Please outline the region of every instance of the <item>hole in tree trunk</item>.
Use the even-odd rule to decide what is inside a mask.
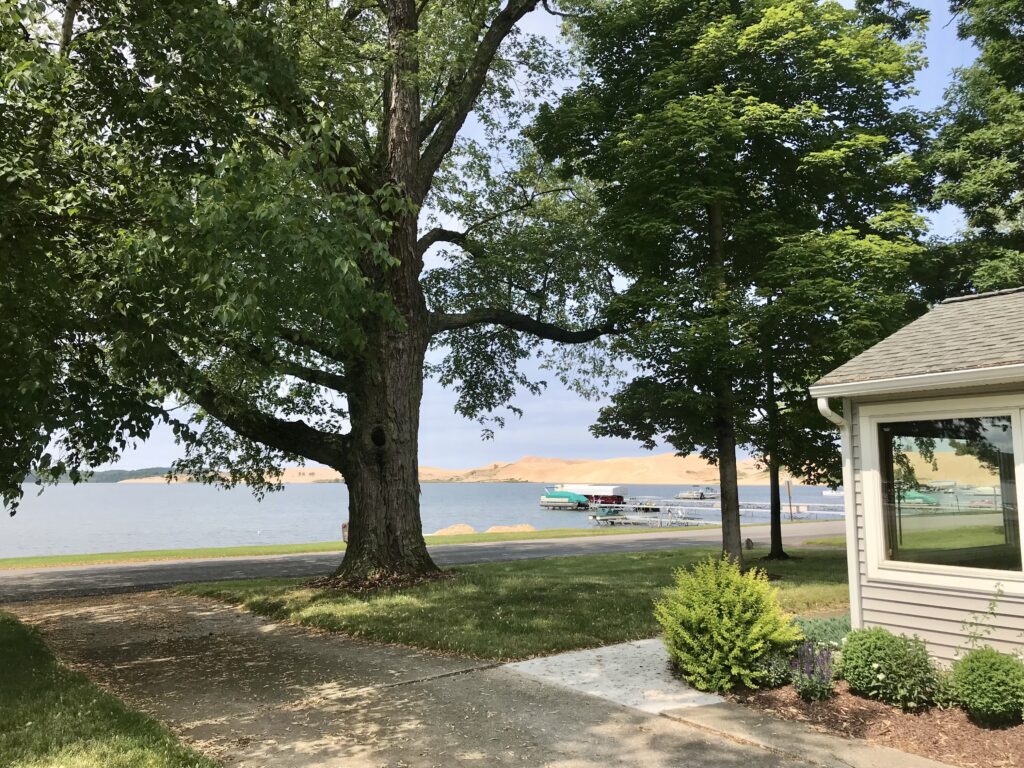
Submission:
[[[386,444],[386,434],[384,430],[381,426],[377,426],[372,429],[370,437],[374,445],[380,448]]]

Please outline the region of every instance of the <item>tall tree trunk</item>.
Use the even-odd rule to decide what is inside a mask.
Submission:
[[[337,575],[348,581],[372,581],[426,576],[438,570],[426,550],[420,517],[418,466],[418,429],[423,387],[423,363],[429,339],[426,304],[419,278],[423,261],[417,249],[417,180],[419,157],[420,101],[418,86],[417,16],[414,0],[387,0],[389,42],[393,57],[387,116],[388,172],[392,182],[409,197],[410,209],[396,214],[388,246],[395,265],[382,269],[370,266],[366,270],[391,298],[402,319],[402,325],[371,327],[363,357],[347,374],[349,381],[348,404],[351,424],[350,445],[343,470],[349,490],[349,543]]]
[[[721,499],[722,536],[723,552],[736,562],[741,563],[743,558],[737,475],[736,444],[735,431],[731,415],[724,407],[721,407],[716,417],[716,449],[718,456],[719,476]]]
[[[715,421],[716,449],[718,459],[721,505],[723,552],[736,562],[743,563],[737,475],[735,417],[732,392],[733,388],[730,360],[730,289],[726,278],[725,229],[723,204],[715,201],[708,209],[710,260],[713,296],[712,306],[723,321],[720,351],[722,357],[715,361],[718,377],[714,390],[716,405]]]
[[[370,582],[412,578],[430,574],[438,570],[428,554],[423,537],[420,515],[420,488],[418,476],[418,428],[423,386],[422,370],[427,339],[421,331],[387,331],[371,342],[374,347],[363,364],[353,371],[349,407],[352,426],[350,445],[343,470],[349,493],[349,537],[347,550],[336,575],[350,582]]]
[[[781,492],[780,483],[780,466],[774,454],[767,457],[770,486],[770,549],[767,559],[788,559],[789,555],[784,551],[782,533]]]
[[[765,415],[767,435],[767,450],[765,459],[768,466],[770,489],[770,548],[767,559],[789,559],[783,547],[782,530],[781,495],[779,451],[779,414],[774,373],[770,346],[766,345],[768,368],[766,379],[765,404]]]

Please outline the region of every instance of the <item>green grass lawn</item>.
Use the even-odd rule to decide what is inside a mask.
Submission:
[[[399,590],[384,590],[364,596],[307,588],[298,580],[253,580],[190,585],[175,589],[179,592],[224,600],[265,616],[380,642],[404,644],[496,660],[517,659],[656,636],[658,629],[653,616],[653,602],[672,579],[672,570],[719,552],[711,549],[694,548],[674,551],[566,557],[468,566],[457,569],[455,578]],[[761,563],[773,577],[785,609],[803,615],[842,609],[848,604],[844,553],[793,549],[794,560]]]
[[[0,613],[0,766],[7,768],[215,768],[215,763],[182,746],[166,728],[142,713],[132,710],[88,681],[82,674],[70,670],[58,662],[36,633],[8,614]]]
[[[81,565],[93,565],[168,560],[262,556],[343,551],[345,546],[341,540],[300,544],[262,545],[204,548],[149,550],[107,553],[36,556],[0,559],[0,570]],[[662,533],[680,529],[607,527],[609,528],[572,528],[513,533],[483,533],[426,537],[427,545],[476,543],[546,539],[556,539],[640,533]],[[701,530],[718,526],[694,526],[685,530]]]
[[[827,537],[805,540],[804,544],[808,546],[823,547],[845,548],[846,544],[846,537],[841,535],[839,536]]]
[[[1003,526],[976,525],[951,528],[913,531],[904,528],[902,550],[964,548],[1002,545],[1006,543]],[[846,547],[845,535],[809,540],[804,543],[810,546],[837,547]]]

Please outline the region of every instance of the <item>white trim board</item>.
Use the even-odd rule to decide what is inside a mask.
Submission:
[[[861,449],[862,498],[867,566],[868,582],[880,584],[887,583],[947,589],[991,596],[999,589],[1007,595],[1024,596],[1024,571],[1011,571],[886,560],[881,473],[878,440],[878,423],[977,416],[1010,415],[1013,434],[1018,510],[1024,509],[1024,401],[1024,395],[1005,395],[952,398],[938,400],[908,401],[860,406],[858,415]],[[1024,552],[1024,526],[1020,526],[1021,544]]]
[[[808,389],[811,397],[847,397],[903,393],[944,389],[1019,383],[1024,383],[1024,364],[1012,364],[990,367],[894,377],[834,384],[813,385]]]

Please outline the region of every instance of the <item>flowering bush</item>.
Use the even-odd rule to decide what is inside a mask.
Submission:
[[[924,643],[920,639],[896,635],[882,628],[854,630],[847,637],[843,647],[842,671],[853,693],[899,706],[905,710],[915,710],[932,704],[937,682],[937,674]]]
[[[806,701],[820,701],[831,695],[833,688],[833,678],[832,651],[829,647],[817,645],[810,641],[805,641],[798,650],[797,656],[791,662],[791,673],[794,687],[799,695]]]

